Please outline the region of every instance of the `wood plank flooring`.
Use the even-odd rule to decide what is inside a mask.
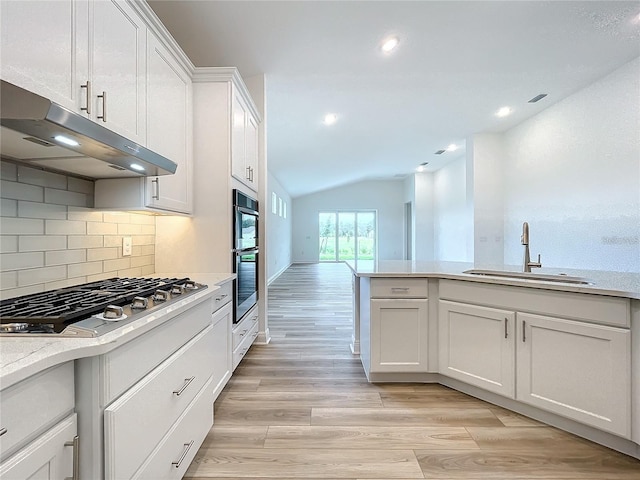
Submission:
[[[498,407],[439,385],[405,384],[368,384],[358,357],[350,354],[351,320],[351,278],[348,268],[341,264],[293,265],[269,287],[269,323],[272,339],[268,346],[253,346],[216,402],[213,427],[184,477],[191,480],[220,479],[416,479],[487,479],[640,480],[640,462],[634,459]]]

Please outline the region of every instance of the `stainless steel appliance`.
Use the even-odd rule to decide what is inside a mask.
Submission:
[[[209,287],[186,278],[115,278],[109,279],[66,288],[7,299],[0,302],[0,335],[58,335],[68,337],[96,337],[123,326],[141,317]]]
[[[234,283],[234,323],[238,323],[258,301],[258,257],[259,253],[258,224],[259,217],[258,208],[258,201],[246,195],[235,188],[233,192],[234,216],[234,247],[233,251],[234,257],[234,272],[236,276]]]
[[[177,164],[161,155],[115,133],[84,116],[67,109],[43,97],[5,81],[0,81],[0,123],[2,127],[2,142],[0,146],[1,156],[34,166],[96,179],[107,178],[156,176],[176,173]],[[86,83],[87,99],[91,96],[89,82]]]

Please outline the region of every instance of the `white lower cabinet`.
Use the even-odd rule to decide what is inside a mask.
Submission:
[[[518,312],[517,316],[520,332],[517,347],[517,396],[518,400],[615,434],[630,438],[630,400],[631,396],[630,347],[630,330]]]
[[[515,398],[515,312],[448,301],[439,301],[439,363],[440,373],[465,382],[511,398]]]
[[[61,480],[78,478],[76,456],[78,455],[77,444],[74,440],[77,433],[77,421],[76,414],[72,414],[32,442],[0,465],[0,477],[4,480]]]
[[[232,333],[232,346],[233,350],[232,359],[232,368],[235,369],[251,347],[258,335],[259,325],[258,321],[259,313],[258,307],[257,305],[245,315],[241,322],[234,326]]]
[[[215,312],[212,317],[213,333],[212,343],[213,365],[213,388],[214,402],[231,376],[232,370],[232,350],[231,346],[232,340],[231,325],[232,327],[233,306],[231,301]]]
[[[427,372],[428,337],[427,333],[428,321],[428,299],[371,299],[371,361],[370,372]]]

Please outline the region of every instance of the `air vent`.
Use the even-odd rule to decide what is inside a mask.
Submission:
[[[528,101],[528,103],[535,103],[539,101],[547,96],[547,94],[539,94]]]
[[[116,170],[120,171],[127,170],[124,168],[116,165],[110,164],[108,166]]]
[[[55,146],[55,145],[49,142],[33,137],[23,137],[24,140],[46,147],[51,147]]]
[[[444,153],[445,153],[446,150],[439,150],[435,152],[436,155],[440,155]]]

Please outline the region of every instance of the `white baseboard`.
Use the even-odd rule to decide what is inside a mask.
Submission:
[[[274,281],[292,265],[294,264],[292,263],[290,263],[284,267],[277,272],[273,275],[267,280],[267,286],[268,286]]]

